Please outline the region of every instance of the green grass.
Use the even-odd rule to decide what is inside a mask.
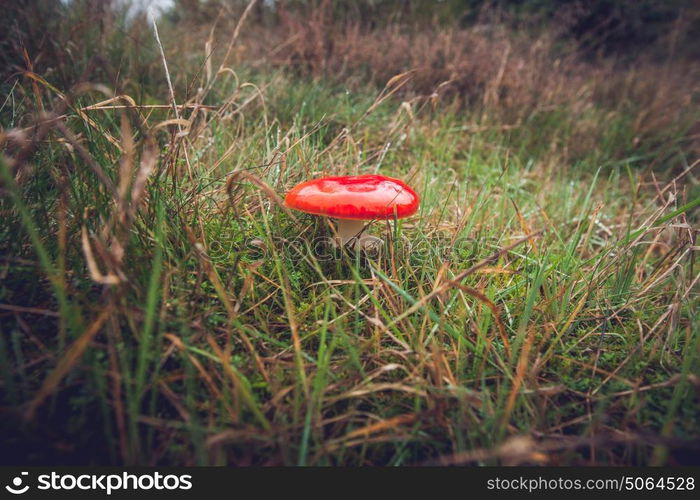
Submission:
[[[173,125],[157,128],[170,111],[158,109],[83,111],[94,121],[91,125],[74,110],[105,99],[93,90],[76,98],[60,128],[51,128],[28,161],[17,162],[23,145],[14,136],[2,135],[0,226],[0,402],[4,445],[17,447],[17,459],[29,463],[400,465],[431,463],[663,464],[688,462],[700,433],[698,395],[700,369],[696,247],[697,193],[685,180],[654,186],[643,156],[626,154],[629,119],[621,114],[611,122],[611,140],[577,157],[567,151],[572,119],[565,108],[504,131],[497,122],[482,122],[479,112],[444,103],[433,109],[420,98],[407,105],[370,86],[349,90],[332,82],[294,77],[283,71],[256,72],[243,68],[238,76],[263,90],[221,76],[205,99],[215,107],[234,94],[229,113],[200,115],[185,136]],[[401,178],[416,188],[422,198],[419,213],[405,220],[373,223],[371,231],[386,241],[380,255],[354,255],[315,244],[331,232],[324,219],[283,210],[273,196],[312,176],[376,172]],[[36,97],[29,84],[11,89],[13,106],[0,111],[5,132],[25,121]],[[45,102],[58,102],[54,91],[41,85]],[[527,439],[528,452],[517,452],[515,438]],[[147,102],[168,103],[163,91]],[[585,118],[598,122],[604,110]],[[666,182],[679,172],[661,172]]]

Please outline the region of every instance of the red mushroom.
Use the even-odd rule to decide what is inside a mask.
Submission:
[[[409,217],[418,210],[419,198],[415,191],[400,180],[378,175],[361,175],[359,176],[348,176],[328,177],[310,180],[297,185],[288,192],[285,198],[285,204],[290,208],[313,214],[331,217],[337,220],[337,239],[334,244],[344,245],[355,238],[354,247],[365,248],[381,240],[370,236],[361,237],[366,225],[364,221]]]

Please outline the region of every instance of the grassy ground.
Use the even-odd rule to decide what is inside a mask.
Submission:
[[[569,78],[576,101],[538,101],[517,116],[488,87],[478,106],[453,96],[410,91],[415,73],[400,73],[383,85],[354,83],[240,60],[235,72],[227,70],[226,45],[208,41],[218,52],[206,62],[202,44],[183,54],[175,30],[162,32],[176,96],[192,97],[174,113],[158,47],[150,42],[121,55],[104,77],[99,61],[82,62],[89,84],[57,89],[60,71],[38,74],[27,68],[3,87],[0,175],[0,391],[3,446],[14,448],[12,463],[58,463],[392,465],[436,463],[481,464],[654,464],[697,463],[700,428],[700,327],[698,303],[696,152],[687,117],[697,116],[697,95],[689,91],[687,108],[673,108],[674,126],[640,134],[641,111],[623,98],[605,106],[606,77]],[[371,231],[386,240],[382,253],[370,256],[334,251],[317,242],[332,232],[327,220],[285,210],[280,201],[286,189],[313,176],[376,172],[404,179],[421,194],[421,208],[414,218],[373,224]],[[148,60],[146,72],[125,71],[141,58]],[[112,38],[102,42],[117,51],[128,41]]]

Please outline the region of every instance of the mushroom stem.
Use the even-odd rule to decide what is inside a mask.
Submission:
[[[345,219],[336,219],[336,237],[334,240],[335,246],[344,246],[355,237],[355,241],[353,245],[354,248],[358,248],[362,233],[364,230],[365,222],[361,220]]]

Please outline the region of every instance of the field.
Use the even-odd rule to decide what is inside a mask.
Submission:
[[[485,10],[468,26],[435,18],[419,21],[396,18],[369,26],[361,12],[341,23],[332,1],[269,11],[254,2],[191,7],[150,20],[102,2],[17,2],[2,23],[0,103],[0,441],[2,464],[282,465],[671,465],[700,463],[700,350],[698,232],[700,140],[700,64],[681,50],[685,27],[677,23],[639,54],[587,50],[554,28]],[[378,173],[403,179],[421,195],[419,213],[407,219],[373,222],[369,231],[385,241],[377,253],[328,248],[333,221],[287,209],[282,201],[288,188],[313,177]]]

